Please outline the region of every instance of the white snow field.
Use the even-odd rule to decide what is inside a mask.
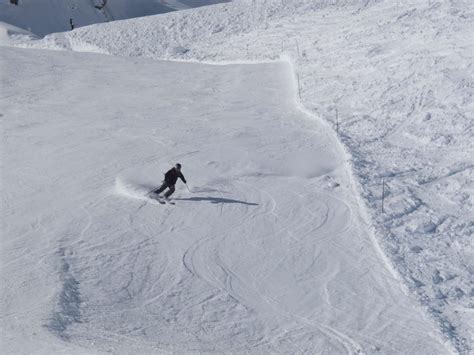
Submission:
[[[1,111],[3,115],[2,182],[3,239],[2,246],[2,325],[8,350],[81,351],[147,352],[162,351],[194,352],[417,353],[472,353],[474,337],[474,256],[473,5],[472,1],[325,1],[237,0],[232,3],[86,27],[34,41],[20,33],[3,43],[22,47],[105,53],[111,56],[0,49],[2,74]],[[178,183],[176,206],[162,206],[136,197],[159,182],[162,173],[177,161],[182,162],[192,193]],[[151,61],[159,59],[235,64],[227,66]],[[385,184],[384,213],[381,213],[382,179]],[[52,119],[51,128],[37,123]]]
[[[400,283],[384,260],[360,207],[347,167],[346,156],[328,126],[298,109],[291,67],[286,63],[217,66],[114,57],[96,54],[2,48],[2,93],[1,104],[3,117],[1,293],[2,347],[6,353],[97,352],[146,353],[162,351],[191,352],[312,353],[418,353],[441,354],[449,352],[450,344],[445,344],[435,326],[413,298],[404,293]],[[164,171],[177,161],[181,162],[192,193],[179,184],[175,197],[176,205],[161,205],[139,196],[160,183]]]

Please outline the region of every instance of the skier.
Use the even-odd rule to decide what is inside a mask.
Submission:
[[[174,193],[177,180],[179,177],[186,185],[186,180],[182,173],[181,172],[181,164],[177,163],[175,166],[165,173],[165,178],[161,186],[152,192],[159,195],[162,192],[167,188],[170,189],[165,193],[164,197],[167,199]]]

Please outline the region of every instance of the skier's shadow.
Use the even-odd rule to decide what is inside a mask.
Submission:
[[[190,201],[194,201],[199,202],[204,201],[208,201],[211,203],[217,204],[224,203],[230,203],[230,204],[234,203],[247,205],[252,206],[256,206],[259,204],[238,200],[225,198],[215,197],[192,197],[190,198],[177,198],[174,200]]]

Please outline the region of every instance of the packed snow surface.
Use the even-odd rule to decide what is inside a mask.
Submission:
[[[194,351],[422,353],[471,352],[474,338],[473,154],[473,6],[471,1],[242,1],[139,19],[92,26],[34,41],[14,40],[17,46],[105,53],[126,58],[2,50],[4,83],[13,88],[3,95],[5,151],[2,164],[11,175],[3,184],[4,229],[8,243],[3,243],[5,291],[2,306],[10,347],[34,348],[51,333],[68,342],[64,346],[83,346],[90,350],[160,350]],[[159,184],[162,173],[179,159],[192,191],[179,187],[176,206],[156,205],[141,194]],[[285,58],[286,63],[216,66],[154,62],[135,57],[220,63],[259,62]],[[54,113],[58,118],[50,128],[38,125]],[[41,161],[52,151],[51,169]],[[31,276],[28,272],[40,273],[39,264],[46,276]],[[49,340],[44,346],[63,346]],[[297,92],[304,109],[294,100]],[[25,194],[19,200],[8,194]],[[39,232],[44,237],[30,241]]]

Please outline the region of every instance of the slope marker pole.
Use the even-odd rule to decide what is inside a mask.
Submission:
[[[381,208],[383,214],[384,212],[384,201],[385,189],[385,185],[384,178],[382,178],[382,203]]]
[[[298,89],[298,95],[301,100],[301,89],[300,80],[299,73],[296,73],[297,77]]]

